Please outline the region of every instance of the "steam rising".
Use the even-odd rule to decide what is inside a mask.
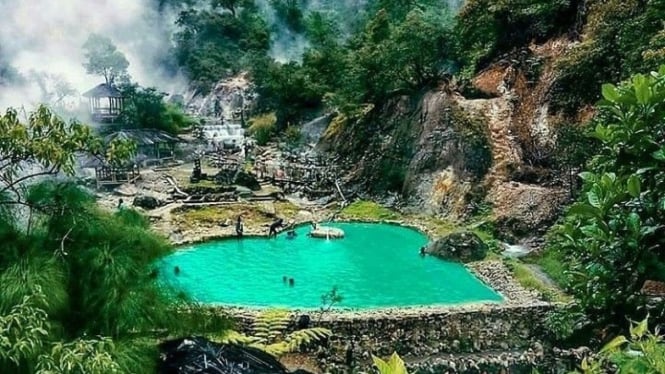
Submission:
[[[177,88],[182,88],[184,82],[171,76],[161,67],[170,47],[174,16],[159,13],[153,0],[100,0],[96,1],[76,0],[59,1],[45,0],[18,1],[14,0],[0,0],[0,12],[3,16],[0,24],[0,75],[3,68],[17,70],[22,79],[5,79],[4,86],[0,85],[0,110],[10,106],[33,106],[40,102],[57,100],[63,92],[68,93],[61,101],[73,106],[78,104],[79,96],[71,91],[81,93],[102,82],[104,78],[87,75],[82,65],[84,60],[82,46],[89,34],[94,32],[110,37],[130,62],[129,72],[133,80],[145,86],[155,86],[169,93]],[[1,74],[0,84],[4,83]]]
[[[270,55],[279,62],[298,61],[309,46],[306,36],[293,31],[276,16],[275,11],[269,0],[255,0],[271,28],[271,46]],[[367,14],[367,7],[371,0],[308,0],[299,2],[305,19],[313,12],[319,12],[334,20],[343,38],[348,37],[358,25],[356,23],[361,21]],[[441,5],[446,7],[452,13],[456,15],[466,0],[441,0]]]
[[[65,1],[39,0],[22,1],[16,0],[0,0],[0,97],[0,112],[10,106],[31,108],[42,101],[71,110],[81,105],[80,94],[102,82],[103,78],[86,74],[82,64],[84,60],[82,46],[90,33],[96,33],[109,37],[130,62],[129,70],[132,80],[144,86],[154,86],[169,93],[184,92],[187,87],[186,80],[165,67],[172,44],[171,38],[175,30],[175,22],[177,10],[167,7],[159,11],[158,0],[69,0]],[[271,27],[272,42],[271,56],[281,62],[299,60],[309,44],[305,36],[290,30],[275,14],[269,0],[255,0]],[[321,12],[336,21],[343,38],[351,33],[366,13],[369,0],[308,0],[301,2],[305,19],[312,12]],[[458,11],[465,0],[441,0],[453,13]],[[209,4],[207,0],[192,1],[196,5]]]

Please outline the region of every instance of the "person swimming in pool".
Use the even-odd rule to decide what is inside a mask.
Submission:
[[[297,235],[297,234],[295,230],[295,221],[291,220],[287,228],[284,229],[287,230],[287,239],[294,239]]]

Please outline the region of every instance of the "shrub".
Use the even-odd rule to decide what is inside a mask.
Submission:
[[[643,299],[637,295],[645,280],[664,280],[665,254],[663,250],[663,222],[665,218],[665,149],[662,144],[665,123],[662,119],[665,115],[665,65],[659,71],[646,76],[638,74],[618,87],[610,84],[603,85],[602,94],[605,99],[601,104],[594,135],[601,142],[600,153],[591,161],[587,171],[580,174],[584,184],[579,201],[569,209],[563,222],[554,229],[549,246],[567,259],[570,272],[569,285],[572,292],[585,312],[597,323],[610,322],[618,323],[627,318],[642,314]]]
[[[275,128],[276,121],[277,121],[275,113],[268,113],[255,117],[251,118],[249,121],[250,125],[249,130],[249,134],[253,136],[256,140],[259,145],[265,145],[272,138]]]
[[[287,145],[291,148],[295,148],[298,147],[303,139],[303,136],[299,128],[295,126],[288,126],[285,132],[285,137]]]

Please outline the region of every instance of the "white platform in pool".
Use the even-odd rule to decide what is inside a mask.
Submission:
[[[321,226],[314,229],[310,232],[310,236],[315,238],[338,239],[344,238],[345,234],[343,230],[339,228],[335,228],[331,227]]]

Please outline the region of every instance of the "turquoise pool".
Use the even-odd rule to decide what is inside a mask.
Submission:
[[[321,307],[321,296],[336,286],[344,299],[339,307],[364,309],[373,308],[455,304],[475,302],[498,302],[502,297],[478,280],[462,265],[443,261],[430,256],[419,256],[419,248],[427,243],[427,237],[415,230],[388,224],[337,223],[329,225],[345,230],[346,238],[338,240],[308,238],[309,226],[298,227],[296,239],[289,239],[282,233],[275,239],[257,238],[233,239],[199,244],[184,248],[162,260],[159,265],[161,279],[185,292],[199,302],[240,306],[267,307],[315,308]],[[294,278],[293,287],[283,281],[283,277]],[[174,270],[176,266],[180,269],[178,275]]]

